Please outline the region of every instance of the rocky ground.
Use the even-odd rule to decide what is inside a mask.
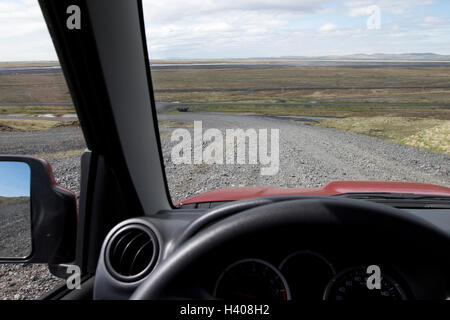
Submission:
[[[29,255],[32,249],[31,243],[30,202],[30,197],[19,197],[17,198],[0,199],[0,257],[25,257]]]
[[[243,186],[257,186],[272,185],[284,187],[317,187],[334,180],[378,180],[424,182],[450,186],[450,157],[388,142],[372,137],[349,133],[343,131],[300,124],[293,121],[257,116],[187,113],[181,114],[160,115],[160,120],[182,122],[189,126],[195,120],[202,120],[204,128],[216,128],[222,130],[229,128],[280,129],[280,158],[279,172],[272,176],[261,176],[259,165],[176,165],[171,160],[171,151],[174,144],[170,139],[171,127],[162,129],[162,145],[168,182],[173,202],[177,202],[192,195],[213,189]],[[84,148],[84,141],[80,130],[73,128],[62,128],[39,132],[0,132],[0,154],[47,154],[57,180],[62,185],[78,193],[80,176],[80,154],[63,157],[65,151],[75,150]],[[0,265],[0,299],[36,299],[58,285],[63,284],[63,280],[53,277],[43,265]]]
[[[225,142],[225,129],[229,128],[279,129],[280,168],[278,174],[271,176],[260,175],[260,165],[176,165],[171,160],[171,149],[177,143],[172,143],[170,139],[170,128],[164,129],[162,145],[168,182],[173,201],[177,202],[189,196],[213,189],[244,186],[260,186],[273,185],[283,187],[319,187],[331,181],[341,180],[400,181],[429,183],[446,186],[450,186],[450,156],[431,152],[382,140],[378,138],[333,129],[302,124],[294,121],[264,116],[253,116],[249,115],[185,113],[181,114],[168,114],[160,115],[159,120],[177,123],[181,121],[189,125],[187,129],[192,133],[192,125],[194,121],[202,121],[203,131],[209,128],[220,128]]]

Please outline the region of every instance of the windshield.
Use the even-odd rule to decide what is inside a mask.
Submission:
[[[450,187],[450,40],[450,4],[446,1],[292,1],[288,0],[223,2],[219,1],[166,1],[144,0],[144,13],[152,76],[166,174],[172,200],[176,203],[194,195],[223,188],[264,186],[298,188],[322,187],[333,181],[388,181],[428,183],[446,187]]]

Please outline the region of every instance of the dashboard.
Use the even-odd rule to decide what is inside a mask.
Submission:
[[[378,234],[374,231],[347,226],[340,228],[309,227],[293,227],[254,233],[236,239],[219,248],[193,266],[186,276],[184,288],[196,288],[208,299],[277,301],[364,300],[404,300],[427,299],[446,299],[448,295],[450,274],[447,265],[443,263],[441,254],[446,254],[437,248],[432,251],[425,246],[399,238],[394,241],[396,234]]]
[[[297,301],[320,300],[368,300],[447,299],[450,295],[450,280],[448,248],[439,247],[430,242],[424,242],[421,236],[393,225],[386,225],[383,230],[376,226],[347,223],[337,226],[308,224],[302,225],[288,224],[278,227],[232,235],[229,240],[216,247],[207,254],[193,258],[188,267],[179,267],[183,274],[172,278],[178,287],[167,293],[166,298],[184,298],[203,299]],[[207,218],[210,211],[182,209],[162,212],[154,216],[130,219],[119,224],[110,232],[104,243],[95,278],[94,295],[95,299],[127,299],[150,278],[158,279],[166,264],[178,263],[174,254],[185,241],[183,237],[192,226],[196,226],[195,232],[210,240],[216,232],[206,233],[215,223]],[[137,252],[142,252],[141,244],[149,243],[149,239],[141,237],[130,231],[137,226],[139,230],[148,229],[147,235],[154,244],[152,248],[145,248],[146,255],[151,256],[147,268],[145,260],[137,256],[130,260],[139,260],[144,267],[138,269],[134,275],[119,275],[113,264],[108,262],[110,252],[120,252],[120,246],[114,247],[116,239],[120,245],[127,239],[141,238]],[[417,217],[445,233],[450,234],[450,209],[409,209],[402,212]],[[237,230],[244,222],[232,221],[239,213],[228,216],[219,217],[217,224],[229,220],[237,224],[232,228]],[[201,228],[195,225],[202,219]],[[275,213],[266,213],[270,219]]]

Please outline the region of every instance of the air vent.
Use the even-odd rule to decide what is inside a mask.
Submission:
[[[111,238],[106,249],[105,261],[108,268],[112,275],[122,281],[136,281],[144,277],[151,272],[156,262],[158,255],[158,243],[155,235],[147,226],[136,224],[128,225],[118,230]]]

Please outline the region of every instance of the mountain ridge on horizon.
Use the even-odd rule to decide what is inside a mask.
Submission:
[[[392,54],[388,53],[376,53],[372,54],[360,53],[344,55],[333,55],[311,56],[295,56],[261,57],[235,58],[226,57],[222,58],[181,58],[177,57],[161,58],[156,58],[150,59],[150,62],[157,63],[160,61],[177,61],[181,63],[184,61],[239,61],[260,60],[275,61],[290,60],[307,61],[305,60],[322,61],[330,60],[343,61],[349,60],[356,61],[385,61],[389,60],[394,61],[419,61],[430,62],[434,61],[439,62],[441,61],[450,62],[450,55],[437,54],[432,52],[417,53],[411,52],[413,53]],[[7,67],[16,63],[25,64],[32,64],[43,63],[50,66],[59,65],[59,61],[43,60],[36,60],[32,61],[0,61],[0,67]]]
[[[443,55],[430,52],[421,53],[413,52],[411,53],[394,54],[388,53],[378,53],[370,54],[360,53],[344,55],[332,55],[310,56],[296,56],[292,55],[273,57],[259,57],[237,58],[177,58],[173,57],[164,59],[151,59],[152,61],[165,60],[181,61],[186,60],[197,61],[208,60],[212,61],[216,60],[364,60],[403,60],[426,61],[450,61],[450,55]]]

